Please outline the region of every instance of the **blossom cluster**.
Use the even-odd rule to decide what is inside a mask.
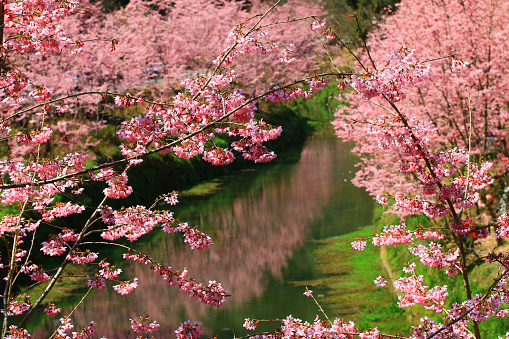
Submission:
[[[409,248],[410,253],[420,258],[421,262],[426,266],[435,267],[441,269],[448,266],[447,274],[450,276],[454,276],[460,269],[460,264],[458,258],[460,254],[458,248],[454,252],[449,249],[448,253],[443,253],[441,250],[441,245],[431,242],[428,247],[423,245],[418,245],[418,246]]]
[[[7,307],[7,314],[8,316],[19,315],[25,312],[30,309],[31,303],[29,300],[30,296],[27,296],[24,301],[22,301],[14,300],[9,303]]]
[[[228,70],[225,75],[217,74],[209,81],[203,77],[197,77],[193,79],[186,79],[182,83],[190,92],[186,94],[180,93],[173,98],[173,104],[170,108],[162,104],[155,104],[147,106],[147,113],[141,117],[136,117],[122,124],[118,132],[119,136],[130,143],[122,145],[122,152],[131,159],[145,154],[149,145],[172,151],[178,156],[186,159],[200,155],[206,161],[216,165],[225,165],[231,163],[235,158],[232,150],[240,152],[244,158],[257,162],[266,162],[275,158],[275,154],[263,146],[264,142],[277,138],[281,132],[281,128],[275,128],[263,122],[253,119],[256,107],[253,101],[248,99],[240,90],[224,88],[234,80],[234,72]],[[231,149],[216,146],[212,141],[216,133],[204,132],[207,127],[218,127],[217,131],[241,138],[232,142]],[[185,141],[175,142],[181,139]],[[140,162],[130,162],[136,164]]]
[[[267,33],[263,32],[244,34],[241,25],[236,25],[228,35],[227,40],[231,45],[225,48],[223,53],[218,56],[214,61],[215,64],[220,65],[222,61],[222,65],[227,66],[232,65],[235,60],[242,56],[244,56],[257,51],[263,55],[265,55],[280,48],[277,44],[266,39]]]
[[[441,217],[450,214],[450,204],[459,209],[469,208],[479,201],[480,197],[479,191],[490,185],[494,181],[489,171],[493,163],[487,162],[476,165],[470,162],[466,150],[455,148],[441,152],[435,152],[430,149],[429,141],[436,133],[436,128],[433,123],[412,119],[406,120],[403,116],[395,117],[383,116],[370,123],[368,133],[376,138],[381,149],[388,150],[396,150],[402,154],[398,164],[398,170],[404,174],[412,174],[419,180],[418,193],[410,196],[399,193],[394,195],[395,202],[392,208],[406,213],[415,214],[422,213],[431,218]],[[468,174],[457,174],[465,167]],[[463,231],[459,230],[455,232],[461,233]],[[387,199],[386,195],[383,199]]]
[[[126,295],[130,293],[136,288],[138,287],[138,278],[135,278],[131,281],[125,281],[121,283],[118,285],[113,286],[113,289],[118,293],[122,295]]]
[[[410,243],[413,239],[411,231],[407,230],[405,223],[400,225],[393,225],[389,227],[385,226],[382,233],[378,234],[373,237],[373,244],[376,246],[386,246],[395,245],[403,243]]]
[[[55,51],[60,52],[72,41],[64,33],[59,23],[72,13],[76,11],[77,3],[69,0],[61,1],[46,0],[48,1],[27,0],[25,1],[7,1],[3,7],[4,37],[5,43],[0,52],[0,57],[3,61],[12,53],[24,54],[32,52],[38,55],[44,55]],[[46,101],[51,95],[51,91],[44,85],[34,84],[27,75],[16,68],[12,68],[1,77],[0,82],[5,94],[3,102],[16,106],[24,101],[19,92],[31,84],[34,89],[28,94],[39,101]],[[32,140],[36,143],[45,142],[42,140]]]
[[[60,308],[56,308],[54,304],[50,303],[44,310],[45,313],[49,316],[54,316],[61,312],[61,310]]]
[[[328,78],[321,78],[313,77],[315,78],[306,79],[306,83],[310,86],[308,91],[298,87],[294,88],[292,87],[288,88],[284,88],[274,87],[272,91],[268,94],[264,96],[264,101],[277,102],[285,102],[292,101],[299,98],[303,98],[307,99],[311,97],[314,93],[318,92],[324,89],[328,82]]]
[[[96,330],[95,328],[97,324],[93,321],[92,321],[85,327],[79,332],[72,332],[72,336],[69,336],[66,332],[74,328],[70,318],[66,317],[60,319],[60,325],[56,332],[54,338],[59,339],[88,339],[94,337],[96,334]]]
[[[472,321],[482,322],[494,317],[504,318],[509,312],[504,306],[509,300],[509,296],[506,289],[507,278],[502,277],[496,284],[492,290],[486,294],[478,294],[467,300],[462,303],[453,303],[452,307],[443,318],[444,323],[451,323],[451,326],[445,326],[434,321],[426,317],[422,319],[420,324],[414,328],[412,338],[421,339],[427,338],[430,334],[439,331],[443,332],[437,337],[442,338],[475,338],[472,334],[466,331],[468,323]]]
[[[210,281],[207,285],[203,283],[199,283],[194,280],[187,277],[188,270],[178,271],[173,271],[172,267],[168,266],[161,262],[160,263],[156,263],[149,257],[143,254],[133,254],[125,253],[123,256],[124,259],[136,261],[145,265],[150,264],[150,269],[160,275],[169,285],[176,286],[182,291],[187,294],[193,299],[212,306],[219,307],[223,305],[228,295],[228,291],[223,288],[221,284],[215,281]]]
[[[191,338],[195,339],[200,338],[203,333],[200,328],[201,327],[201,323],[196,321],[191,322],[193,321],[188,320],[180,325],[178,329],[174,331],[178,339],[186,339]]]
[[[423,281],[423,276],[416,276],[415,274],[409,277],[404,277],[400,278],[394,282],[394,287],[404,293],[398,296],[399,301],[398,304],[401,308],[406,308],[418,304],[422,305],[426,309],[439,313],[444,311],[444,302],[448,296],[447,285],[440,286],[436,286],[430,289]]]
[[[108,206],[104,206],[101,211],[102,219],[105,224],[110,225],[101,233],[101,237],[107,240],[114,240],[125,237],[132,242],[138,240],[141,236],[149,233],[157,224],[162,224],[164,228],[168,228],[174,222],[173,213],[169,211],[153,211],[143,206],[130,207],[119,211],[114,211]]]
[[[254,335],[249,337],[258,338],[271,338],[269,339],[284,338],[302,339],[311,338],[326,338],[347,339],[357,337],[364,339],[379,339],[381,334],[377,328],[367,330],[363,330],[356,328],[354,322],[345,322],[337,318],[330,323],[320,320],[318,315],[314,322],[310,323],[294,317],[289,316],[281,320],[282,326],[274,332],[267,333],[262,335]],[[248,329],[254,330],[258,326],[259,320],[246,319],[244,325]]]
[[[131,323],[131,327],[135,332],[140,333],[151,333],[158,330],[160,326],[156,321],[150,322],[148,315],[147,317],[140,317],[136,319],[130,319]]]
[[[376,70],[360,75],[352,75],[350,81],[350,85],[369,99],[378,96],[385,96],[390,102],[395,103],[406,98],[406,94],[402,89],[404,86],[411,87],[417,86],[428,80],[431,75],[431,67],[418,62],[414,54],[414,50],[404,47],[402,47],[393,53],[389,54],[390,59],[387,65],[381,70]]]

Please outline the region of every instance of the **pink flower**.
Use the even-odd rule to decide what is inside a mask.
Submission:
[[[303,294],[304,295],[308,297],[311,297],[313,292],[313,291],[308,289],[307,287],[306,290]]]
[[[189,320],[180,325],[182,326],[180,326],[175,332],[177,337],[177,339],[196,339],[200,338],[203,333],[200,329],[201,323],[196,321],[192,322]]]
[[[404,272],[409,274],[414,273],[416,266],[416,264],[414,263],[412,263],[402,269]]]
[[[104,288],[105,286],[105,278],[96,274],[94,280],[88,280],[87,282],[87,286],[98,289],[99,290]]]
[[[106,279],[111,280],[117,277],[122,271],[121,269],[117,269],[115,270],[112,268],[107,267],[99,271],[100,275],[104,277]]]
[[[40,131],[36,132],[37,133],[33,135],[31,139],[31,143],[36,145],[44,143],[49,140],[53,132],[52,130],[47,127],[42,127]]]
[[[132,292],[138,285],[137,280],[138,282],[138,278],[134,278],[132,282],[128,281],[125,281],[118,285],[113,286],[113,289],[118,293],[122,295],[126,295]]]
[[[60,218],[65,217],[72,214],[80,213],[85,210],[84,206],[77,204],[73,204],[70,202],[64,203],[66,204],[61,203],[57,203],[51,210],[46,210],[42,212],[42,216],[45,221],[49,221],[55,218]]]
[[[129,93],[124,94],[126,95],[120,96],[116,96],[115,99],[115,104],[119,106],[128,107],[135,105],[137,102],[136,98],[135,98]]]
[[[50,90],[45,86],[36,86],[36,89],[30,92],[29,95],[34,97],[37,101],[44,101],[50,99],[52,94]]]
[[[382,197],[384,196],[377,195],[376,197],[376,201],[380,204],[384,206],[386,206],[388,204],[388,200],[390,200],[386,197]]]
[[[353,248],[359,251],[363,251],[364,250],[367,243],[366,241],[355,241],[351,243],[351,244]]]
[[[387,285],[387,281],[384,277],[380,276],[378,276],[374,281],[375,285],[379,287],[385,287]]]
[[[395,225],[388,226],[390,227],[385,226],[382,233],[378,234],[373,237],[373,244],[376,246],[388,246],[405,243],[409,243],[413,241],[412,232],[408,231],[405,224]]]
[[[257,330],[255,329],[259,326],[258,321],[255,321],[248,318],[246,318],[244,323],[243,326],[245,328],[249,330]]]
[[[187,223],[181,223],[178,229],[184,233],[185,238],[184,242],[189,244],[191,247],[191,249],[202,249],[210,247],[213,243],[211,237],[206,234],[196,229],[196,227],[190,228]]]
[[[176,205],[178,202],[178,194],[175,192],[174,192],[168,196],[165,197],[164,200],[167,203],[171,205]]]
[[[69,259],[74,263],[82,265],[92,262],[98,258],[98,257],[97,253],[91,252],[88,250],[84,252],[80,252],[75,250],[69,255]]]
[[[58,256],[66,252],[67,248],[66,248],[64,243],[59,239],[53,239],[48,242],[42,242],[41,245],[42,245],[41,250],[44,254],[52,256]]]
[[[58,329],[59,334],[61,334],[68,330],[70,330],[75,327],[74,326],[71,322],[71,319],[70,319],[66,317],[64,318],[60,318],[59,320],[61,324],[59,328]]]
[[[15,315],[19,315],[29,310],[31,305],[31,303],[29,300],[29,296],[25,297],[25,302],[21,302],[16,300],[10,302],[7,307],[7,314],[11,316]]]
[[[59,235],[59,238],[67,242],[72,242],[77,240],[79,236],[80,235],[73,232],[75,231],[66,228],[65,227]]]
[[[17,328],[16,326],[12,325],[9,327],[9,331],[6,334],[5,339],[29,339],[32,337],[31,336],[26,329],[22,328]]]
[[[55,109],[61,113],[67,113],[69,111],[69,107],[68,105],[58,106],[59,105],[55,106]]]
[[[453,59],[451,66],[451,71],[455,72],[459,72],[461,70],[466,67],[466,63],[461,61],[457,59]]]
[[[320,23],[319,21],[314,21],[311,25],[311,29],[315,31],[323,29],[324,25],[325,27],[325,22]]]
[[[95,336],[96,332],[95,327],[96,327],[96,323],[93,321],[91,321],[88,326],[84,327],[79,333],[74,332],[72,333],[73,337],[73,339],[87,339],[92,338]]]
[[[413,55],[414,51],[405,47],[403,47],[391,55],[390,61],[384,69],[375,71],[361,75],[352,75],[350,84],[367,98],[370,99],[377,96],[384,95],[390,102],[395,103],[407,97],[406,93],[401,89],[405,86],[410,87],[416,87],[430,78],[431,74],[431,69],[429,65],[425,66],[424,64],[418,62]]]
[[[130,319],[131,323],[131,326],[134,331],[138,333],[151,333],[158,330],[160,326],[155,320],[151,324],[148,316],[146,317],[140,317],[137,319]]]
[[[45,313],[49,316],[54,316],[61,312],[61,310],[60,308],[56,308],[54,304],[50,303],[44,310]]]
[[[373,329],[367,331],[359,334],[359,338],[362,339],[379,339],[380,337],[380,333],[378,329],[377,328],[373,328]]]
[[[50,280],[52,278],[41,269],[34,272],[30,275],[31,280],[41,282],[46,282]]]

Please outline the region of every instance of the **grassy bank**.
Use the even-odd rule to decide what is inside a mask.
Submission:
[[[416,326],[421,318],[426,316],[440,322],[443,315],[438,315],[434,312],[427,311],[420,305],[401,310],[397,305],[397,294],[393,288],[378,288],[372,281],[380,275],[396,279],[406,274],[400,270],[410,262],[417,262],[416,275],[424,275],[427,286],[448,285],[449,297],[445,307],[451,307],[453,300],[465,300],[462,276],[449,277],[441,270],[423,266],[408,250],[409,244],[382,248],[373,246],[369,240],[366,249],[361,252],[353,250],[350,243],[357,238],[368,238],[382,230],[384,226],[400,224],[399,216],[384,213],[385,209],[379,205],[375,209],[373,226],[366,226],[353,233],[318,241],[318,247],[314,254],[319,269],[325,277],[321,279],[299,282],[302,286],[326,288],[327,292],[317,296],[318,301],[328,310],[330,318],[338,317],[346,321],[354,321],[358,327],[365,329],[376,327],[383,332],[407,336],[411,335],[411,326]],[[492,283],[496,273],[483,264],[471,268],[469,277],[473,294],[485,292]],[[497,318],[480,324],[481,335],[485,338],[497,338],[497,335],[506,333],[509,328],[509,320]],[[415,217],[407,218],[406,224],[409,229],[414,229],[418,225],[428,228],[429,222],[425,217]],[[452,248],[451,239],[446,239],[441,242],[444,249]],[[466,239],[467,247],[474,245],[472,239]]]
[[[380,275],[384,275],[379,249],[369,245],[363,252],[358,252],[352,249],[351,242],[357,238],[365,238],[371,236],[375,230],[373,226],[366,226],[353,233],[318,241],[319,245],[314,254],[319,269],[326,278],[300,282],[299,285],[307,286],[311,289],[315,286],[329,290],[325,294],[317,296],[318,301],[329,310],[329,318],[337,317],[347,321],[354,321],[358,327],[365,329],[372,327],[377,327],[384,332],[406,334],[401,331],[402,326],[401,321],[405,313],[396,306],[396,298],[385,288],[379,288],[372,282]]]

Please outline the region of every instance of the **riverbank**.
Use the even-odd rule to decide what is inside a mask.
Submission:
[[[378,247],[368,246],[361,252],[354,251],[351,246],[351,242],[358,238],[368,238],[376,231],[375,227],[370,225],[362,227],[354,232],[339,236],[317,241],[318,246],[313,255],[318,264],[318,269],[326,278],[298,282],[297,284],[312,289],[316,287],[327,290],[324,294],[315,296],[319,302],[329,310],[328,318],[340,318],[345,321],[354,321],[356,326],[365,329],[376,327],[381,331],[405,335],[409,333],[402,330],[402,319],[405,315],[403,311],[396,306],[397,298],[385,288],[379,288],[372,282],[380,275],[386,275]]]
[[[392,214],[384,214],[385,208],[377,204],[373,211],[373,224],[350,233],[317,241],[317,247],[313,254],[319,270],[326,278],[296,282],[295,284],[311,288],[325,289],[324,293],[315,296],[320,304],[329,310],[328,318],[340,318],[345,321],[354,321],[357,327],[364,329],[376,327],[382,332],[407,336],[411,334],[411,326],[416,326],[421,318],[426,316],[440,322],[442,316],[426,310],[419,305],[403,309],[397,306],[397,292],[393,287],[379,288],[372,282],[380,275],[394,281],[404,274],[400,270],[410,262],[417,262],[416,274],[425,276],[425,283],[430,286],[448,285],[449,298],[446,307],[451,307],[451,300],[464,300],[464,292],[461,278],[451,278],[442,271],[420,265],[415,257],[410,254],[405,245],[382,247],[373,246],[369,238],[382,230],[384,226],[400,224],[400,218]],[[484,266],[471,267],[470,282],[473,294],[482,293],[488,288],[493,280],[490,278],[497,272],[488,272]],[[480,324],[481,334],[487,338],[496,338],[498,334],[505,333],[509,328],[509,320],[497,318]],[[408,229],[414,229],[418,224],[427,228],[429,221],[420,215],[407,218],[406,223]],[[368,244],[363,252],[355,251],[350,244],[358,238],[367,239]],[[446,239],[442,244],[446,249],[449,243]],[[471,243],[473,239],[467,239],[467,244]]]

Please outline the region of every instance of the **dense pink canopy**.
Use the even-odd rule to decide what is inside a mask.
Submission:
[[[414,122],[432,122],[438,130],[429,138],[430,145],[437,151],[455,147],[468,149],[470,106],[472,121],[471,152],[476,158],[490,158],[500,170],[503,166],[501,154],[508,155],[507,138],[509,117],[508,106],[509,80],[507,76],[509,69],[509,2],[483,0],[424,1],[401,1],[395,14],[384,17],[376,31],[367,38],[371,56],[379,70],[383,69],[389,59],[388,54],[404,46],[413,50],[416,58],[420,62],[453,55],[441,61],[425,62],[432,68],[431,80],[421,87],[409,89],[405,99],[396,104]],[[367,189],[372,195],[407,193],[416,189],[415,181],[409,176],[394,175],[402,154],[394,150],[385,151],[377,147],[377,139],[366,134],[372,121],[388,113],[356,93],[346,95],[350,105],[338,112],[333,123],[340,138],[358,142],[354,151],[362,156],[354,183]],[[459,61],[466,62],[466,68],[458,72],[453,72]],[[368,56],[364,55],[363,60],[370,70],[375,71]]]

